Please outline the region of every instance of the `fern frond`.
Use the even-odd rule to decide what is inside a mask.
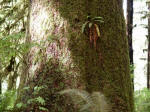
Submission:
[[[88,25],[89,21],[86,21],[82,26],[82,33],[84,33],[87,25]]]
[[[87,92],[83,90],[73,89],[66,89],[68,90],[64,90],[60,92],[59,93],[63,95],[64,94],[68,94],[72,99],[75,104],[78,104],[78,102],[84,102],[84,104],[80,106],[80,112],[108,112],[110,110],[110,106],[107,102],[107,101],[105,97],[102,93],[98,92],[94,92],[91,94],[90,94]],[[77,96],[79,97],[76,97]]]

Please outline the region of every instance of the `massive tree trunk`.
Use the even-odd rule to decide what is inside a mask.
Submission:
[[[58,108],[54,106],[55,100],[57,100],[56,92],[66,88],[77,88],[84,89],[89,92],[98,91],[102,92],[106,96],[110,102],[112,107],[111,112],[133,112],[133,96],[131,84],[131,79],[129,73],[129,62],[127,42],[126,36],[125,23],[123,15],[122,4],[122,0],[96,0],[92,1],[84,0],[41,0],[31,0],[30,19],[30,23],[28,40],[31,42],[35,42],[35,41],[41,45],[40,47],[35,46],[31,49],[26,58],[26,66],[23,74],[21,79],[22,85],[29,86],[33,89],[36,86],[45,85],[49,88],[39,93],[42,95],[47,95],[49,99],[47,101],[48,108],[50,112],[53,110],[54,112],[58,112]],[[81,27],[87,20],[88,15],[95,17],[100,16],[104,18],[104,23],[100,24],[100,31],[101,35],[96,42],[96,49],[90,41],[89,37],[81,33]],[[25,97],[21,97],[24,102],[30,93],[26,92]],[[66,112],[67,105],[60,105],[65,107],[60,112]],[[59,99],[64,102],[64,99]],[[56,103],[59,105],[60,101]],[[69,111],[71,112],[76,110]]]

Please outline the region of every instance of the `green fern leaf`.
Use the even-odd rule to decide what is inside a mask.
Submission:
[[[87,25],[88,25],[89,21],[86,21],[82,26],[82,32],[83,34],[85,30]]]

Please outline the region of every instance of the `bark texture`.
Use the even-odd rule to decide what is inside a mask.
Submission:
[[[27,61],[26,61],[28,69],[25,70],[26,76],[23,77],[26,79],[22,79],[24,83],[32,88],[38,85],[44,84],[47,85],[48,90],[43,90],[40,94],[44,94],[48,95],[47,106],[50,112],[65,112],[72,107],[65,103],[64,98],[60,98],[57,104],[63,106],[64,106],[63,110],[58,110],[58,108],[54,106],[55,100],[59,97],[55,93],[66,88],[77,88],[84,89],[89,92],[100,91],[107,97],[110,102],[112,107],[111,112],[133,112],[133,96],[131,84],[131,79],[129,73],[129,62],[127,42],[126,36],[125,23],[123,15],[122,4],[122,0],[92,0],[94,1],[86,0],[32,0],[31,6],[30,21],[30,28],[29,32],[30,36],[29,40],[32,42],[34,41],[38,42],[42,46],[38,47],[33,47],[27,57],[26,56]],[[87,20],[88,15],[95,17],[100,16],[104,18],[104,23],[100,25],[101,37],[97,41],[96,50],[90,42],[89,38],[85,35],[81,33],[81,27]],[[29,94],[26,93],[25,98],[21,99],[25,101],[25,99]],[[75,112],[78,110],[70,110],[70,112]],[[34,105],[33,108],[37,108]]]

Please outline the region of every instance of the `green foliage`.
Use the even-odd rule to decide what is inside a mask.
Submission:
[[[150,112],[150,91],[148,89],[144,88],[143,90],[136,91],[135,94],[135,108],[136,112]]]
[[[32,44],[26,43],[25,42],[25,32],[27,20],[28,10],[28,0],[1,0],[0,3],[0,43],[0,78],[9,78],[9,84],[12,85],[14,84],[16,79],[18,76],[18,71],[21,64],[20,63],[24,60],[22,60],[24,55],[27,53],[31,45]],[[10,75],[11,72],[13,72],[12,77],[12,79]],[[9,89],[13,89],[11,87],[11,85]],[[12,61],[13,59],[13,63]]]
[[[4,33],[2,34],[6,34],[8,35],[12,32],[17,31],[19,32],[23,30],[25,26],[26,22],[26,18],[25,17],[27,16],[28,12],[27,13],[28,4],[27,0],[16,0],[18,1],[10,0],[9,2],[6,0],[2,0],[0,3],[1,8],[0,11],[0,32]]]
[[[43,107],[40,107],[39,105],[39,110],[47,112],[49,110]]]
[[[38,103],[42,105],[45,105],[45,101],[41,96],[37,96],[39,97],[32,98],[27,101],[27,105],[28,103],[29,105],[35,103],[35,104]]]
[[[14,110],[19,109],[20,111],[26,109],[24,108],[28,108],[30,105],[30,109],[32,107],[33,110],[36,109],[47,112],[49,110],[43,106],[47,105],[46,104],[46,103],[45,99],[41,96],[39,94],[41,91],[42,90],[47,87],[45,86],[35,86],[33,89],[33,95],[32,97],[28,98],[27,99],[27,103],[20,102],[16,104],[15,108],[14,109]],[[28,87],[24,87],[22,93],[24,91],[28,92],[26,91],[31,91],[32,89],[32,88]]]
[[[28,111],[26,112],[33,111],[33,112],[38,111],[38,112],[42,111],[46,112],[46,110],[50,112],[65,112],[66,109],[70,110],[68,111],[71,112],[76,112],[74,111],[75,109],[73,104],[70,100],[70,98],[58,94],[58,92],[65,89],[67,83],[71,85],[74,82],[70,80],[69,79],[69,83],[67,80],[70,75],[71,77],[72,71],[69,75],[68,72],[68,70],[65,72],[64,66],[59,62],[53,59],[50,59],[47,63],[42,65],[40,69],[36,73],[36,77],[31,80],[28,85],[30,87],[24,87],[22,91],[21,92],[21,97],[18,103],[15,108],[15,111],[13,112],[22,112]],[[67,75],[66,77],[64,76]]]
[[[16,98],[16,91],[6,91],[6,92],[0,95],[0,112],[5,112],[9,111],[13,109]]]
[[[5,63],[5,65],[9,63],[9,61],[11,58],[12,57],[16,57],[20,59],[22,59],[22,55],[23,55],[27,52],[29,47],[28,47],[29,45],[22,42],[21,42],[24,37],[24,33],[17,33],[15,34],[9,35],[5,37],[1,38],[0,39],[0,58],[1,62],[4,66]]]
[[[27,49],[26,49],[28,45],[24,43],[26,20],[27,22],[27,17],[28,11],[27,13],[28,2],[25,0],[21,0],[17,1],[11,0],[2,0],[0,3],[1,8],[0,11],[0,61],[3,62],[2,65],[7,64],[12,56],[14,57],[21,58],[20,54],[24,55],[26,53]]]
[[[24,104],[20,102],[21,103],[16,104],[17,109],[18,108],[22,108],[23,106],[27,106],[25,105]]]
[[[47,87],[43,85],[41,86],[36,86],[35,85],[33,94],[38,94],[40,90],[44,89],[45,88]]]
[[[73,89],[70,89],[62,91],[61,90],[60,94],[68,94],[72,99],[75,104],[79,106],[78,107],[81,109],[78,111],[83,112],[108,112],[110,110],[110,106],[107,102],[105,97],[102,93],[98,92],[94,92],[91,94],[90,94],[87,92],[83,90]]]
[[[102,17],[97,16],[99,17],[95,17],[91,18],[91,16],[87,16],[87,20],[82,26],[82,33],[86,33],[86,29],[87,30],[93,26],[94,24],[99,25],[99,24],[104,22]],[[99,29],[97,29],[97,32],[99,32]]]
[[[4,79],[9,76],[10,77],[8,81],[9,85],[12,85],[16,83],[15,81],[19,74],[18,70],[19,70],[20,65],[22,64],[24,60],[24,56],[34,44],[32,43],[25,43],[25,33],[23,32],[19,32],[21,33],[16,33],[6,36],[0,38],[0,74],[1,72],[0,77]],[[12,89],[12,86],[7,86],[11,88],[8,89]],[[11,79],[10,72],[12,76],[12,77]]]

